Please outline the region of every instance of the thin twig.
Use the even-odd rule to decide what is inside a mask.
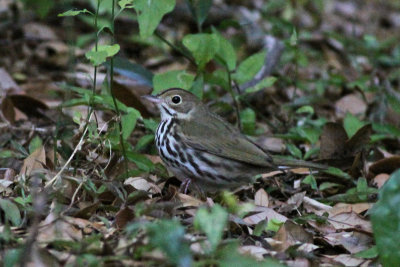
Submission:
[[[49,181],[45,184],[45,188],[47,188],[53,184],[56,180],[58,180],[63,172],[72,160],[73,159],[75,155],[81,147],[84,141],[84,139],[88,130],[88,128],[90,127],[86,126],[84,131],[81,137],[79,142],[76,146],[73,152],[67,161],[58,173]],[[92,113],[89,119],[90,120],[93,114],[94,113]]]

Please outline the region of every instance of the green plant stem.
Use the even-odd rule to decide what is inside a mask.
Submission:
[[[122,154],[124,158],[124,162],[125,172],[128,173],[128,167],[126,153],[122,132],[122,126],[121,113],[118,106],[117,101],[112,89],[113,88],[114,76],[114,57],[111,57],[110,62],[109,83],[110,81],[109,87],[116,113],[117,113],[119,130],[119,136]],[[111,25],[112,33],[112,45],[114,44],[115,40],[115,0],[113,0],[112,3]]]
[[[194,65],[197,65],[195,61],[189,54],[179,47],[173,44],[166,39],[157,31],[154,32],[154,33],[156,37],[157,37],[162,41],[172,48],[174,50],[178,52],[187,59]]]
[[[228,75],[228,90],[230,95],[231,95],[234,105],[237,118],[238,128],[241,132],[242,130],[242,128],[240,114],[240,108],[239,103],[236,98],[236,96],[233,90],[232,85],[232,80],[231,73],[227,64],[222,58],[217,55],[216,54],[216,58],[220,61],[223,62],[224,67]],[[237,90],[238,95],[240,95],[240,91],[237,85],[235,87]]]

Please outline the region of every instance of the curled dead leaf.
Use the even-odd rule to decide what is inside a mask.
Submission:
[[[46,164],[46,155],[45,150],[43,146],[40,146],[25,159],[22,167],[20,171],[20,175],[24,174],[28,176],[32,173],[32,171],[39,169],[43,169]]]

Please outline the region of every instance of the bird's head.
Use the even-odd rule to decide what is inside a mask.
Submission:
[[[161,113],[161,117],[163,120],[171,117],[175,117],[183,119],[191,117],[192,112],[202,105],[201,101],[192,93],[183,89],[176,88],[172,88],[163,91],[156,95],[148,95],[144,96],[144,98],[156,104],[159,108]]]

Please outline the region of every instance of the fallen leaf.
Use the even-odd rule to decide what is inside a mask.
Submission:
[[[120,229],[123,229],[126,225],[128,223],[134,218],[134,214],[133,210],[128,207],[124,207],[117,212],[115,219],[116,226]]]
[[[4,68],[0,68],[0,91],[2,95],[11,94],[18,94],[22,92],[22,90],[19,86],[10,75]]]
[[[376,188],[381,188],[386,182],[390,177],[390,175],[385,173],[380,173],[382,174],[379,174],[373,178],[372,184],[376,186],[378,187]]]
[[[287,220],[282,226],[276,234],[273,239],[279,242],[271,246],[275,249],[273,250],[283,251],[293,245],[298,244],[308,243],[312,243],[313,241],[311,234],[307,233],[302,227],[296,224],[290,220]]]
[[[255,195],[255,205],[261,206],[268,207],[269,201],[268,195],[265,190],[261,188],[261,189],[258,190]]]
[[[348,138],[347,134],[342,125],[337,123],[329,122],[324,125],[321,136],[321,141],[319,159],[325,159],[336,158],[341,157],[344,151],[345,147],[345,143]]]
[[[370,221],[368,221],[364,219],[360,216],[354,212],[345,212],[334,215],[328,218],[329,223],[337,230],[356,230],[363,231],[368,233],[372,233],[372,229]]]
[[[25,159],[22,167],[20,171],[20,175],[25,175],[29,176],[32,172],[33,171],[39,169],[43,169],[46,163],[46,155],[45,150],[43,146],[40,146]]]
[[[356,94],[350,94],[345,96],[340,99],[335,103],[336,113],[337,117],[340,118],[344,118],[346,114],[346,113],[350,113],[354,115],[359,115],[363,116],[360,118],[363,118],[367,109],[367,106],[365,102],[361,97]]]
[[[242,254],[252,256],[259,260],[265,259],[264,258],[264,254],[267,254],[268,252],[265,248],[257,246],[251,245],[247,245],[249,246],[243,246],[239,247],[239,252]]]
[[[357,232],[347,232],[343,231],[345,232],[333,233],[322,236],[322,240],[323,239],[332,246],[341,246],[351,253],[354,254],[367,249],[373,245],[373,240],[371,236],[363,233]]]
[[[396,170],[400,167],[400,156],[392,156],[394,157],[385,158],[375,162],[369,168],[369,172],[373,173],[374,174],[379,174],[383,173],[390,174]]]
[[[249,225],[255,225],[259,223],[261,221],[266,219],[271,220],[271,219],[275,219],[281,222],[285,222],[288,218],[284,216],[270,208],[256,206],[256,210],[259,211],[259,212],[249,216],[246,217],[242,220],[245,222]]]
[[[349,266],[350,267],[354,266],[358,266],[364,262],[365,260],[363,259],[351,257],[353,256],[346,254],[340,254],[338,255],[333,256],[329,255],[325,255],[323,256],[332,259],[337,263],[342,264],[345,266]]]
[[[329,215],[330,216],[334,216],[341,213],[348,212],[354,212],[358,214],[359,214],[370,209],[371,208],[373,204],[371,203],[357,203],[353,204],[343,203],[338,203],[335,205],[328,211]]]

